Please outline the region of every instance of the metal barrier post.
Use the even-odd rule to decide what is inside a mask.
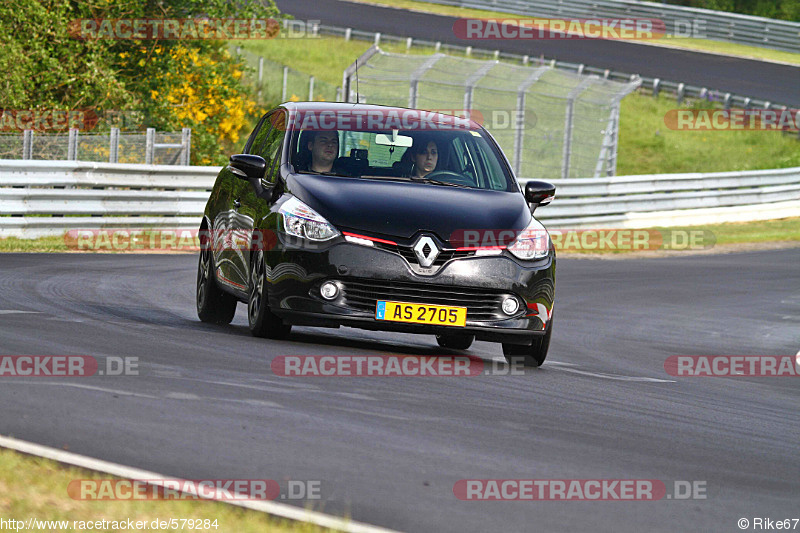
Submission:
[[[191,128],[182,128],[181,149],[181,163],[179,164],[186,166],[190,165],[191,136]]]
[[[546,67],[539,67],[533,71],[529,77],[518,87],[516,107],[516,116],[514,146],[514,171],[518,177],[521,172],[521,167],[523,160],[525,113],[526,101],[526,94],[528,90],[539,78],[544,72],[548,70]]]
[[[282,102],[286,101],[287,94],[288,72],[289,68],[285,66],[283,70],[282,94]]]
[[[67,160],[73,161],[77,161],[78,141],[78,129],[74,128],[70,128],[68,134]]]
[[[146,132],[145,145],[145,164],[153,164],[154,158],[155,132],[155,128],[147,128]]]
[[[33,149],[33,130],[28,129],[23,131],[23,154],[22,159],[27,160],[33,159],[32,155]]]
[[[566,179],[569,177],[572,137],[574,118],[574,104],[580,94],[587,86],[591,84],[593,80],[588,78],[579,83],[576,87],[571,90],[567,97],[567,104],[565,116],[565,120],[562,163],[562,179]]]
[[[109,163],[118,163],[119,147],[119,134],[120,132],[119,128],[113,128],[113,126],[110,130],[109,141]]]
[[[439,60],[445,55],[441,54],[436,54],[422,64],[411,76],[409,92],[409,108],[416,108],[418,99],[418,84],[419,80],[424,74],[428,70]]]
[[[309,80],[308,99],[309,101],[313,101],[314,89],[315,77],[310,75]]]
[[[470,75],[465,82],[465,91],[463,105],[464,110],[468,113],[467,118],[471,118],[471,112],[473,104],[473,94],[475,85],[498,63],[496,60],[493,62],[487,62]]]

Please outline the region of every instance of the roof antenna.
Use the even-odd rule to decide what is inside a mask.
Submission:
[[[358,58],[356,58],[355,63],[356,67],[355,71],[356,83],[356,104],[360,103],[359,89],[358,72]]]

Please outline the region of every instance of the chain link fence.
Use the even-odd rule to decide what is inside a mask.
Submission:
[[[558,179],[612,176],[616,173],[617,138],[620,100],[641,85],[639,79],[622,82],[564,71],[547,65],[533,66],[515,65],[494,60],[479,60],[442,54],[427,55],[393,54],[374,46],[358,60],[358,95],[356,95],[355,63],[343,75],[347,101],[408,107],[466,116],[483,123],[509,157],[517,176],[527,178]]]
[[[190,165],[191,129],[185,127],[181,133],[157,132],[150,127],[144,133],[136,132],[121,132],[115,127],[108,132],[98,133],[88,133],[73,129],[66,133],[40,133],[29,129],[20,134],[0,134],[0,159],[51,160],[59,160],[170,165]]]
[[[257,89],[257,99],[259,104],[274,104],[278,102],[295,101],[338,101],[340,97],[340,88],[332,84],[317,79],[313,76],[297,71],[279,63],[272,61],[240,47],[235,47],[235,53],[253,70],[245,74],[245,81]]]

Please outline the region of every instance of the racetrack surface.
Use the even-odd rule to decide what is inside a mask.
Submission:
[[[319,20],[324,24],[459,45],[539,57],[554,58],[558,60],[662,79],[757,98],[792,107],[800,107],[800,67],[657,46],[644,45],[631,42],[598,39],[544,40],[467,40],[456,38],[452,28],[457,18],[340,0],[275,0],[280,11],[301,20]]]
[[[800,348],[800,249],[723,255],[616,261],[559,259],[555,330],[547,363],[522,375],[457,378],[292,378],[275,376],[269,363],[279,355],[443,354],[432,337],[359,331],[297,328],[285,342],[251,338],[242,304],[231,327],[200,324],[194,310],[195,255],[2,254],[0,262],[0,355],[75,355],[139,357],[140,376],[71,378],[0,378],[0,434],[185,479],[264,479],[322,480],[326,500],[313,508],[335,514],[350,513],[354,519],[404,531],[735,531],[741,517],[798,518],[800,415],[799,378],[672,378],[662,366],[669,355],[794,355]],[[707,500],[638,502],[481,502],[456,500],[452,491],[455,481],[474,478],[585,479],[655,479],[664,481],[670,493],[675,480],[706,481]],[[488,361],[502,361],[500,346],[478,342],[467,352]]]

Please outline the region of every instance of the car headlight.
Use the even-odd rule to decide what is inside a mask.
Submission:
[[[532,260],[546,258],[551,247],[549,234],[541,223],[537,219],[533,218],[527,228],[520,233],[511,245],[506,248],[519,259],[528,260]]]
[[[288,234],[314,241],[327,241],[340,235],[339,231],[324,218],[308,206],[295,197],[292,197],[281,205],[279,212],[282,215],[284,231]]]

